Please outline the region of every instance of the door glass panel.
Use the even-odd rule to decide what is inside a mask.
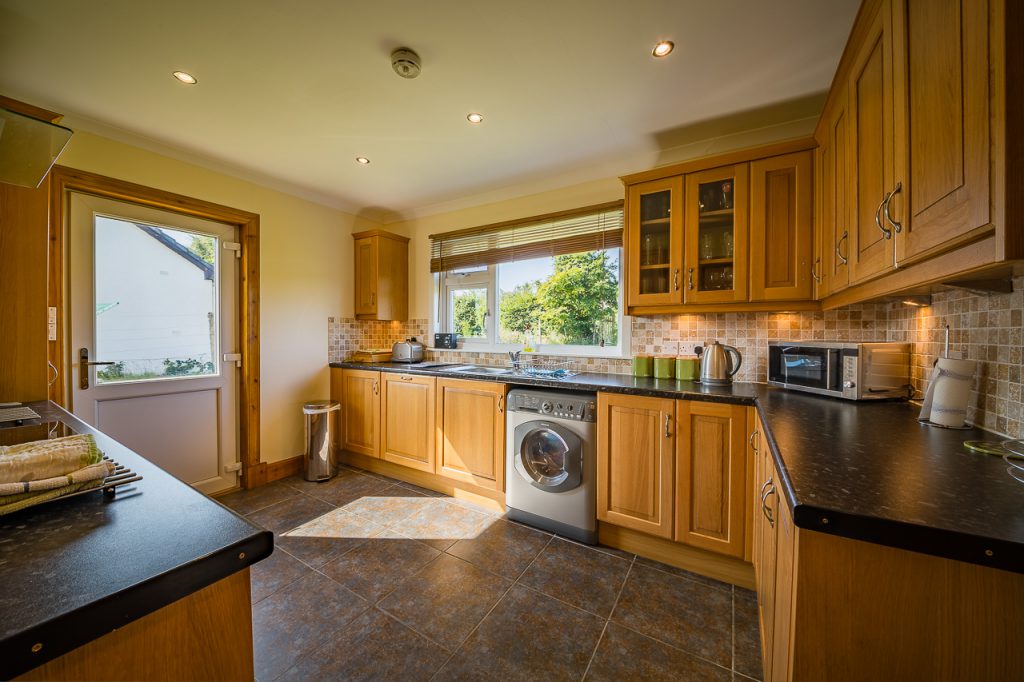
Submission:
[[[569,475],[566,466],[569,449],[564,439],[553,431],[546,429],[537,429],[527,434],[522,443],[521,450],[522,461],[526,470],[535,481],[548,485],[556,485],[564,481]]]
[[[640,294],[653,294],[668,293],[670,289],[671,247],[671,190],[658,191],[640,196],[640,279]]]
[[[96,384],[219,374],[219,363],[215,363],[218,341],[218,266],[219,240],[213,236],[97,214],[95,218],[95,360],[114,363],[96,368]]]
[[[733,179],[728,179],[700,184],[698,194],[699,205],[698,236],[697,246],[698,254],[698,276],[695,285],[699,291],[721,291],[733,289],[733,263],[735,228],[734,224]]]

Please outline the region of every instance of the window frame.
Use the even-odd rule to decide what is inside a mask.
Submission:
[[[454,274],[449,271],[434,274],[434,280],[437,306],[434,317],[434,329],[439,332],[452,331],[454,326],[450,302],[450,292],[455,289],[486,287],[487,312],[485,318],[485,338],[460,338],[461,347],[455,351],[497,353],[522,350],[523,343],[498,343],[498,316],[494,313],[498,308],[498,263],[477,272]],[[623,275],[623,247],[613,247],[619,250],[618,297],[618,344],[614,346],[588,346],[561,344],[539,344],[531,354],[573,357],[594,357],[618,359],[630,357],[631,335],[631,319],[625,312],[625,279]]]

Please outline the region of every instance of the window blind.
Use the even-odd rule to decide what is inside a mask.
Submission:
[[[583,208],[431,235],[431,273],[526,259],[567,254],[599,249],[621,247],[623,242],[623,200]]]

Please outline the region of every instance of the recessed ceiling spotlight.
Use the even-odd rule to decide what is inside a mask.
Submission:
[[[181,82],[186,84],[193,85],[197,83],[197,79],[192,75],[186,72],[182,71],[174,71],[172,75]]]
[[[357,156],[355,159],[357,163],[361,164],[362,165],[366,165],[370,163],[370,161],[368,158],[361,156]]]
[[[484,118],[482,114],[473,112],[467,115],[467,119],[470,123],[474,124],[478,124],[482,122]]]
[[[671,41],[663,40],[656,43],[652,51],[652,55],[657,58],[665,57],[673,51],[674,47],[674,43]]]

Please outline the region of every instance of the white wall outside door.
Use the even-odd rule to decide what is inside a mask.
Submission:
[[[238,483],[238,371],[234,361],[223,361],[223,354],[236,352],[237,302],[236,254],[223,246],[236,240],[235,227],[85,194],[72,193],[68,229],[70,357],[68,363],[73,413],[196,488],[209,493],[232,487]],[[115,363],[81,368],[79,354],[84,347],[91,361]],[[88,378],[88,388],[81,388],[83,374]]]

